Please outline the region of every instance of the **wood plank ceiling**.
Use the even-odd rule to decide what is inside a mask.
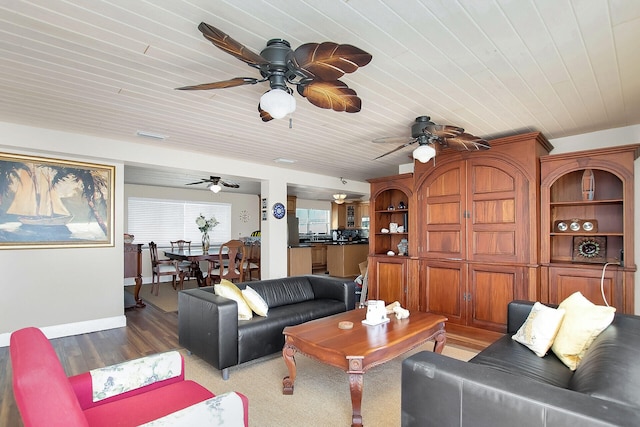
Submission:
[[[395,147],[370,142],[383,136],[409,136],[414,117],[428,114],[435,122],[463,127],[469,133],[488,138],[528,131],[542,131],[549,139],[640,123],[640,0],[296,0],[147,0],[0,0],[0,121],[17,123],[151,144],[166,144],[199,153],[224,153],[229,157],[272,166],[275,158],[295,159],[295,163],[281,167],[358,180],[398,173],[398,165],[409,161],[410,147],[378,160],[371,159]],[[374,55],[371,64],[341,78],[363,99],[362,112],[351,114],[319,109],[298,95],[291,128],[287,119],[263,123],[256,110],[260,95],[269,88],[267,83],[210,91],[175,91],[174,87],[224,80],[238,76],[259,77],[258,72],[207,42],[196,27],[202,21],[217,27],[255,52],[260,52],[271,38],[285,38],[294,48],[304,43],[328,41],[353,44]],[[145,140],[135,135],[140,129],[170,136],[165,141]],[[145,169],[135,171],[144,182]]]

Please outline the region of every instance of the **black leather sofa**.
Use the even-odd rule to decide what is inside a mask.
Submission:
[[[640,426],[640,316],[616,314],[613,323],[601,333],[591,345],[575,372],[566,367],[551,351],[541,359],[527,348],[510,338],[525,321],[534,303],[514,300],[508,307],[508,333],[467,362],[461,361],[430,352],[420,352],[404,360],[402,368],[401,424],[405,427],[412,426],[464,427],[501,426],[533,427]]]
[[[309,275],[238,283],[238,288],[243,289],[248,285],[262,297],[269,307],[267,317],[253,316],[252,320],[238,320],[238,307],[235,301],[214,294],[213,286],[181,291],[178,296],[179,340],[180,345],[222,371],[222,378],[228,379],[230,367],[255,359],[282,351],[284,341],[283,328],[355,308],[355,285],[353,281],[346,281],[326,276]]]

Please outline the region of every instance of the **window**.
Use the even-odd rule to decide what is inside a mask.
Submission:
[[[299,234],[329,234],[330,226],[330,210],[304,209],[296,209],[296,215],[299,219]]]
[[[128,233],[135,235],[135,241],[146,244],[153,241],[161,247],[169,247],[171,241],[182,239],[189,240],[198,247],[201,241],[202,234],[194,221],[201,213],[208,219],[214,216],[220,222],[209,234],[213,245],[223,243],[231,239],[231,204],[225,203],[216,203],[196,202],[130,197],[128,197]]]

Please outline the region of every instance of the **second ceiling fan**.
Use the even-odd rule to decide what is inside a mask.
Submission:
[[[402,143],[398,147],[375,158],[375,160],[393,153],[417,142],[419,146],[413,151],[413,158],[423,163],[425,163],[436,156],[436,144],[443,148],[450,148],[459,151],[467,151],[486,150],[490,148],[489,142],[479,137],[464,132],[464,129],[456,126],[446,125],[439,125],[431,121],[430,116],[418,116],[411,128],[411,137],[386,137],[373,140],[374,143]]]
[[[266,48],[257,54],[218,29],[206,23],[202,22],[198,27],[206,39],[222,50],[260,71],[262,78],[239,77],[219,82],[180,87],[179,90],[201,90],[226,88],[252,84],[268,81],[271,89],[263,94],[258,105],[258,110],[263,121],[282,118],[295,110],[296,102],[289,84],[296,86],[298,93],[314,105],[322,108],[353,113],[361,110],[361,100],[354,90],[338,79],[346,73],[351,73],[368,64],[372,58],[370,54],[352,45],[329,42],[304,44],[293,50],[288,41],[281,39],[272,39],[267,42]]]
[[[240,186],[239,184],[228,180],[225,180],[220,177],[211,176],[208,178],[203,178],[199,181],[185,184],[188,185],[194,185],[206,183],[210,184],[206,187],[212,192],[217,193],[222,190],[222,186],[233,188],[239,188]]]

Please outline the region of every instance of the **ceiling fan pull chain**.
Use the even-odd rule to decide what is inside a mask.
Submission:
[[[292,117],[289,117],[289,128],[292,129]]]

